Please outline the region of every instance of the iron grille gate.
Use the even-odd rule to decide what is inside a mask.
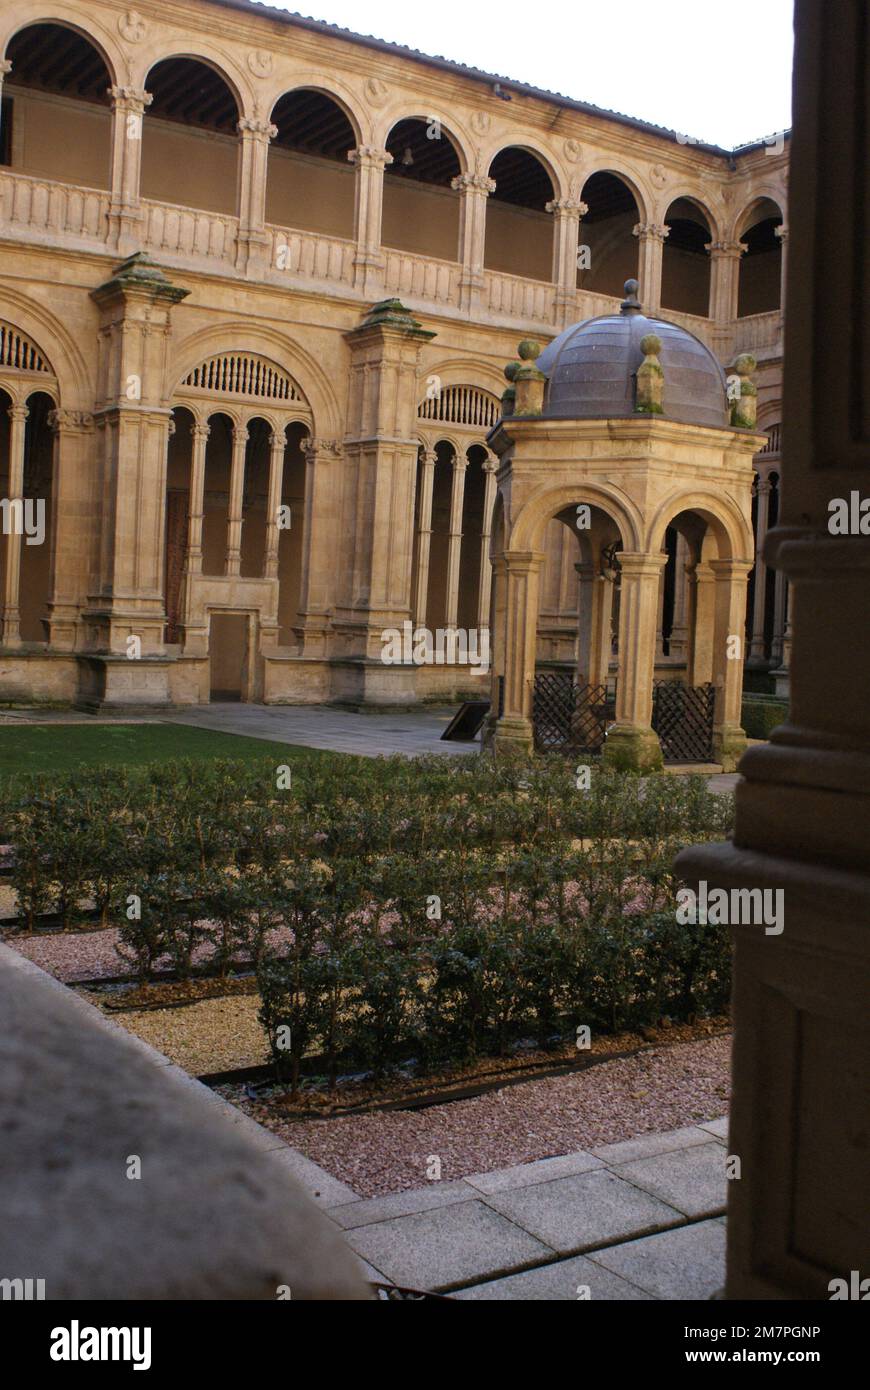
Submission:
[[[535,676],[533,691],[533,721],[535,746],[538,751],[561,751],[599,753],[603,745],[606,729],[615,717],[615,692],[604,685],[578,685],[570,672],[558,673],[542,673]]]
[[[715,688],[711,683],[692,688],[678,681],[656,681],[653,688],[652,727],[659,737],[665,762],[713,762],[713,729],[715,702]]]
[[[533,681],[533,720],[535,748],[539,751],[601,753],[607,728],[615,720],[615,689],[602,685],[577,685],[570,672],[537,674]],[[679,681],[656,681],[653,688],[652,727],[659,737],[665,762],[713,762],[713,727],[715,704],[715,687],[711,684],[691,688]]]

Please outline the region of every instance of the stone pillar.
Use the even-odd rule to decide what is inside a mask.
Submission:
[[[204,512],[204,493],[207,444],[210,436],[210,426],[206,424],[194,424],[192,431],[192,445],[188,539],[187,555],[185,561],[185,570],[187,574],[200,574],[202,570],[202,536]]]
[[[306,469],[304,503],[302,572],[300,578],[299,625],[295,630],[304,656],[321,658],[327,655],[336,570],[335,539],[340,533],[340,472],[343,449],[340,441],[309,437],[304,447]]]
[[[727,559],[710,561],[715,579],[715,630],[713,660],[713,678],[716,690],[713,738],[714,758],[726,772],[733,771],[746,748],[746,737],[741,724],[747,579],[751,566],[749,561]]]
[[[558,326],[565,328],[577,320],[577,265],[580,221],[589,209],[579,198],[569,198],[549,200],[544,209],[554,215],[552,277],[555,288],[554,295],[554,317]]]
[[[21,546],[23,526],[25,427],[30,412],[26,406],[12,405],[8,412],[10,420],[8,498],[13,505],[8,514],[10,524],[7,536],[4,561],[3,626],[2,640],[4,647],[16,647],[20,645],[20,614],[19,607]]]
[[[790,244],[784,356],[782,508],[767,543],[766,560],[791,586],[793,635],[789,716],[766,743],[750,748],[741,761],[733,841],[694,847],[681,853],[676,869],[687,882],[778,895],[772,933],[741,914],[734,924],[733,1077],[728,1151],[741,1161],[741,1179],[729,1183],[726,1298],[737,1300],[823,1300],[861,1297],[854,1284],[867,1277],[870,1236],[867,1195],[870,942],[870,646],[864,639],[870,582],[870,539],[855,528],[848,534],[831,534],[831,500],[870,495],[870,397],[865,350],[870,288],[865,268],[869,187],[865,14],[852,0],[795,0],[794,124],[790,164],[790,197],[800,212]]]
[[[653,682],[660,575],[668,559],[665,553],[621,552],[619,556],[621,575],[618,670],[615,724],[607,731],[603,761],[612,766],[645,772],[661,768],[662,754],[658,738],[651,728]]]
[[[715,610],[715,575],[710,561],[700,560],[688,574],[692,590],[690,645],[688,668],[688,684],[694,687],[713,682]]]
[[[689,584],[688,575],[689,555],[688,544],[685,537],[678,531],[675,561],[674,592],[674,607],[673,620],[669,644],[671,658],[678,664],[687,660],[689,642],[688,637],[689,633],[688,592]]]
[[[669,235],[670,229],[667,225],[651,223],[637,223],[633,229],[633,234],[639,240],[639,262],[638,271],[639,289],[638,296],[646,314],[651,317],[657,315],[661,306],[661,295],[663,256],[664,243]]]
[[[241,551],[241,537],[243,520],[244,482],[248,428],[247,424],[233,427],[232,436],[233,440],[228,508],[227,549],[224,573],[228,576],[238,575],[240,571]]]
[[[784,646],[786,622],[786,592],[787,584],[785,574],[780,570],[776,570],[774,578],[774,615],[771,651],[771,660],[774,665],[782,662]]]
[[[755,547],[755,573],[750,642],[748,655],[749,663],[754,665],[763,664],[765,657],[764,644],[765,602],[767,571],[763,555],[763,551],[768,529],[769,505],[772,486],[769,479],[759,476],[757,482],[757,501]]]
[[[468,462],[465,456],[455,455],[452,461],[453,468],[449,522],[446,585],[446,603],[445,624],[447,629],[455,628],[457,622],[462,534],[463,510],[465,479]]]
[[[487,197],[495,191],[496,185],[492,179],[481,173],[466,173],[453,178],[450,187],[460,195],[459,240],[458,256],[462,267],[459,280],[460,309],[473,316],[480,308],[484,277],[485,233]]]
[[[384,171],[394,158],[384,149],[371,146],[363,146],[348,152],[348,160],[356,166],[355,216],[356,253],[354,257],[354,284],[365,296],[374,297],[383,290],[384,259],[381,247],[381,239]]]
[[[144,113],[153,100],[151,94],[133,87],[114,86],[109,89],[112,100],[112,128],[111,189],[109,211],[109,245],[123,256],[138,249],[141,237],[140,179]]]
[[[49,413],[48,422],[54,436],[51,502],[51,535],[52,539],[47,628],[49,645],[54,649],[72,650],[76,647],[79,622],[89,583],[91,562],[96,549],[97,536],[89,464],[94,448],[94,420],[89,413],[66,410],[55,410]]]
[[[237,186],[237,212],[239,223],[236,253],[236,267],[251,277],[261,276],[268,257],[269,238],[265,228],[266,193],[269,143],[278,133],[277,127],[271,123],[243,117],[236,126],[239,136]]]
[[[374,306],[360,326],[346,334],[350,357],[347,421],[342,472],[346,509],[345,532],[337,562],[340,566],[333,623],[336,651],[342,655],[341,669],[335,669],[335,697],[384,703],[404,702],[416,698],[415,667],[384,663],[384,630],[399,629],[411,618],[414,506],[419,440],[417,430],[418,375],[421,347],[436,335],[423,329],[399,300],[391,299]]]
[[[483,464],[484,480],[483,521],[481,539],[478,599],[478,628],[480,634],[489,629],[490,623],[491,585],[491,570],[490,553],[492,522],[497,486],[498,460],[490,455]]]
[[[417,515],[417,565],[412,620],[418,627],[423,627],[426,623],[432,526],[432,511],[434,478],[437,456],[434,450],[426,449],[422,454],[420,474],[420,491]]]
[[[287,440],[284,429],[270,435],[270,454],[267,496],[265,549],[263,575],[269,579],[277,579],[279,567],[279,541],[281,532],[279,526],[279,511],[281,503],[284,461]]]
[[[664,638],[663,634],[665,589],[665,566],[662,570],[659,577],[659,589],[656,622],[656,636],[655,659],[657,665],[665,659],[664,650]]]
[[[781,313],[785,313],[788,255],[787,255],[789,230],[787,225],[781,224],[773,230],[780,242],[781,248],[781,274],[780,281],[781,285],[780,304]]]
[[[739,262],[747,248],[745,243],[738,241],[720,241],[706,244],[706,248],[711,258],[709,317],[712,322],[711,346],[721,359],[729,356],[738,306],[739,280]]]
[[[498,624],[495,634],[494,671],[504,671],[503,712],[495,725],[495,748],[531,748],[533,743],[532,707],[537,635],[539,575],[545,556],[537,552],[505,552],[503,557],[504,621]]]
[[[578,579],[578,626],[576,680],[579,685],[593,684],[592,671],[596,664],[595,639],[597,590],[601,587],[596,566],[588,562],[576,562],[573,566]]]

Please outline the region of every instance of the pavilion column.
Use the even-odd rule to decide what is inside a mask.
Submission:
[[[699,561],[688,576],[692,591],[690,640],[690,650],[688,666],[688,684],[695,687],[713,682],[715,603],[715,575],[710,561]]]
[[[663,569],[660,575],[656,627],[656,644],[655,655],[657,664],[664,660],[664,637],[663,633],[664,617],[665,585],[665,570]]]
[[[490,628],[491,580],[491,570],[490,553],[492,522],[497,486],[498,461],[490,455],[483,464],[484,482],[483,515],[480,552],[480,562],[478,596],[478,631],[480,635]]]
[[[688,575],[689,553],[688,544],[684,536],[678,532],[675,559],[674,594],[674,608],[673,621],[669,643],[671,658],[677,662],[686,661],[688,649],[688,590],[689,586]]]
[[[482,173],[470,172],[455,177],[451,182],[451,188],[459,193],[460,201],[459,232],[459,259],[462,267],[459,280],[460,310],[473,315],[480,308],[484,279],[484,263],[487,199],[497,186],[492,179]]]
[[[354,283],[368,298],[377,298],[383,289],[384,259],[381,244],[384,169],[393,162],[393,157],[384,149],[371,146],[362,146],[348,153],[348,159],[356,167],[355,210],[355,226],[356,252],[354,258]]]
[[[578,198],[567,197],[549,201],[545,206],[545,210],[554,215],[552,278],[554,286],[554,309],[555,321],[559,327],[565,327],[575,322],[577,317],[577,283],[579,232],[581,219],[588,210],[588,206]]]
[[[248,426],[244,424],[233,428],[232,437],[233,441],[228,512],[227,548],[224,574],[228,576],[238,575],[240,571],[241,555],[241,542],[246,448],[248,440]]]
[[[709,561],[715,577],[715,606],[713,676],[716,693],[713,735],[714,758],[726,772],[733,771],[746,746],[746,737],[741,722],[741,711],[743,680],[743,642],[745,630],[746,592],[751,563],[747,560],[717,559]],[[728,639],[738,638],[734,644]]]
[[[425,449],[420,460],[420,485],[417,516],[416,545],[417,563],[413,601],[413,621],[419,628],[426,624],[432,528],[432,512],[435,469],[438,455],[431,449]]]
[[[639,239],[639,260],[638,273],[639,287],[638,296],[647,315],[655,316],[660,311],[664,243],[669,235],[670,229],[667,225],[651,223],[637,223],[633,229],[633,235]]]
[[[446,605],[445,624],[448,631],[456,627],[458,610],[463,511],[466,472],[468,464],[467,458],[456,454],[453,459],[453,466],[449,524],[446,581]]]
[[[236,267],[250,276],[259,276],[265,268],[268,255],[269,238],[265,228],[265,211],[269,145],[278,133],[277,127],[271,123],[243,117],[236,127],[239,136],[237,182],[237,214],[239,223],[236,252]]]
[[[597,566],[588,562],[575,562],[574,567],[578,580],[578,631],[576,677],[577,683],[582,685],[595,683],[591,672],[596,664],[596,644],[595,639],[597,587]]]
[[[709,317],[712,322],[712,333],[714,349],[720,357],[727,357],[730,351],[734,324],[737,317],[738,305],[740,260],[747,248],[746,244],[739,241],[720,241],[705,244],[711,259]]]
[[[497,623],[494,671],[503,673],[503,709],[495,729],[495,748],[520,746],[530,749],[533,741],[532,704],[536,654],[539,576],[545,556],[537,552],[506,552],[502,558],[504,606],[503,622]]]
[[[144,113],[153,100],[152,95],[143,90],[131,87],[113,86],[109,90],[112,101],[112,130],[111,185],[109,212],[109,246],[123,256],[139,249],[141,234],[140,179]]]
[[[49,413],[48,422],[53,434],[53,447],[50,532],[52,540],[47,628],[49,645],[53,648],[71,650],[76,647],[79,617],[86,593],[97,537],[88,464],[93,453],[94,437],[93,416],[84,412],[57,409]]]
[[[16,513],[14,509],[9,512],[11,523],[6,539],[4,563],[3,626],[2,642],[5,647],[16,647],[20,645],[20,612],[19,608],[21,547],[23,523],[24,460],[26,427],[29,411],[26,406],[11,406],[8,412],[10,420],[8,497],[13,504],[17,503],[21,511],[20,521],[16,521]]]
[[[294,629],[305,657],[326,657],[335,578],[334,538],[340,531],[340,499],[339,470],[343,447],[339,441],[309,437],[304,445],[305,475],[302,570],[300,578],[299,625]]]
[[[753,607],[751,618],[751,632],[748,656],[750,661],[754,663],[763,662],[765,655],[764,629],[765,625],[765,601],[767,577],[767,569],[764,559],[764,546],[768,531],[770,497],[772,489],[771,480],[759,476],[757,482],[757,499]]]
[[[651,728],[653,686],[659,589],[662,570],[668,560],[666,554],[621,551],[619,557],[621,576],[618,671],[615,724],[608,730],[603,757],[609,765],[641,771],[653,770],[662,766],[662,753],[658,738]]]

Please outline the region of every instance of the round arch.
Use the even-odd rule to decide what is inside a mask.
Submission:
[[[511,527],[508,543],[509,550],[541,551],[547,523],[568,507],[585,503],[600,508],[618,528],[625,550],[635,551],[641,548],[640,539],[643,533],[643,519],[635,504],[620,490],[610,485],[588,482],[584,478],[570,484],[544,485],[531,495],[521,507]]]
[[[293,80],[276,88],[266,104],[268,111],[268,120],[272,122],[275,109],[284,98],[299,92],[309,91],[327,98],[335,104],[347,119],[352,129],[357,147],[365,142],[365,120],[363,111],[358,108],[356,95],[351,89],[334,77],[325,80],[321,74],[295,74]]]
[[[92,410],[95,388],[87,362],[77,341],[59,319],[35,300],[28,298],[11,286],[4,285],[3,316],[6,322],[32,340],[51,366],[59,396],[58,405],[73,409]]]
[[[783,209],[783,199],[781,191],[763,188],[756,190],[753,196],[734,217],[730,230],[731,239],[738,240],[755,224],[751,220],[754,213],[768,205],[763,218],[756,219],[763,220],[778,215],[781,223],[786,221]]]
[[[240,67],[227,52],[199,36],[195,44],[180,42],[155,41],[140,55],[136,70],[138,74],[138,85],[148,91],[147,80],[157,65],[170,60],[186,59],[208,66],[225,82],[236,104],[239,118],[251,115],[253,111],[253,99],[250,88],[244,79]]]
[[[690,490],[669,495],[661,504],[650,522],[644,538],[644,548],[652,554],[664,548],[665,532],[676,516],[683,512],[693,512],[706,522],[716,539],[720,559],[752,560],[754,556],[754,541],[751,527],[734,501],[725,494],[715,495],[701,491]]]
[[[577,180],[581,193],[590,179],[599,174],[607,174],[621,182],[631,194],[636,204],[639,221],[644,222],[650,220],[652,204],[653,200],[648,189],[644,186],[636,171],[630,169],[615,161],[608,160],[605,164],[596,163],[584,169]]]
[[[33,4],[29,15],[24,16],[18,11],[12,24],[0,42],[0,56],[6,58],[9,43],[26,29],[46,25],[56,25],[70,30],[91,44],[104,62],[112,85],[118,85],[120,74],[124,66],[123,55],[115,43],[111,32],[96,18],[89,17],[87,22],[83,24],[81,11],[71,9],[64,5],[53,5],[47,14],[41,5]],[[14,68],[9,78],[14,81]]]
[[[507,133],[492,143],[490,147],[481,154],[480,165],[490,177],[493,163],[500,154],[513,149],[518,150],[538,160],[549,178],[553,190],[552,197],[557,199],[567,196],[568,188],[562,171],[554,160],[552,153],[544,144],[538,141],[526,131],[522,131],[516,140],[512,140]]]
[[[380,143],[387,148],[390,137],[395,129],[405,121],[419,122],[427,127],[437,120],[440,133],[439,138],[446,138],[457,158],[460,174],[467,173],[470,167],[468,136],[463,133],[453,114],[445,114],[443,109],[436,109],[434,103],[432,109],[415,108],[398,111],[388,122],[380,122],[381,136]]]

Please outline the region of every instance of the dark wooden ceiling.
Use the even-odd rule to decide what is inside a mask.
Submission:
[[[393,157],[393,164],[387,167],[388,175],[448,187],[452,179],[462,171],[455,148],[446,132],[419,118],[410,118],[398,122],[387,137],[386,148]],[[412,163],[405,163],[409,152]],[[433,138],[427,134],[431,129]]]
[[[279,129],[275,143],[292,150],[346,162],[348,153],[356,144],[353,128],[348,118],[338,105],[323,93],[305,89],[298,89],[281,96],[273,110],[270,121]]]
[[[549,175],[541,162],[533,155],[519,147],[510,147],[499,152],[493,160],[488,173],[496,183],[495,199],[516,205],[543,211],[547,202],[554,198],[555,194]]]
[[[629,213],[638,216],[638,209],[633,195],[627,184],[616,175],[603,171],[591,175],[584,185],[581,196],[589,208],[582,221],[589,223],[593,223]]]
[[[57,24],[48,23],[30,26],[20,31],[8,43],[6,55],[13,65],[6,83],[57,93],[86,101],[109,105],[110,75],[100,54],[88,41],[72,30]]]
[[[228,134],[235,134],[239,115],[234,95],[219,74],[204,63],[190,58],[178,57],[161,61],[149,72],[145,86],[153,99],[148,111],[149,116]]]

